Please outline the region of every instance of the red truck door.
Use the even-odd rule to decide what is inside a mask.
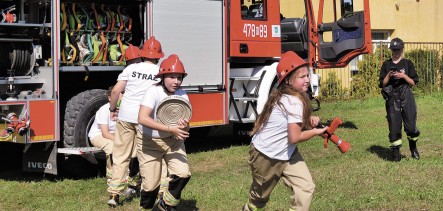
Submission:
[[[338,0],[327,1],[328,5],[324,5],[324,0],[320,0],[319,5],[317,32],[318,34],[318,55],[317,53],[318,68],[344,67],[355,57],[361,54],[370,53],[372,50],[372,43],[369,6],[369,0],[355,0],[356,1],[362,1],[363,10],[359,11],[354,11],[354,0]],[[324,22],[323,18],[324,18],[323,8],[334,9],[333,13],[334,17],[332,22]],[[340,10],[342,14],[337,14]],[[338,15],[341,17],[337,20]]]

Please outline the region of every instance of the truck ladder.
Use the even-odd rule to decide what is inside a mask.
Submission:
[[[233,105],[237,116],[237,118],[231,119],[230,120],[231,122],[244,123],[251,123],[255,122],[255,119],[248,118],[247,116],[249,107],[251,107],[256,117],[258,116],[257,107],[257,101],[259,96],[258,94],[262,80],[266,72],[267,71],[263,71],[260,77],[244,77],[246,76],[238,77],[230,77],[230,106]],[[235,81],[257,81],[257,83],[255,87],[254,88],[254,93],[250,94],[247,90],[246,83],[243,83],[242,86],[244,93],[242,97],[234,97],[233,93],[232,92]],[[241,102],[246,103],[246,107],[243,113],[244,114],[241,114],[237,106],[236,102]]]

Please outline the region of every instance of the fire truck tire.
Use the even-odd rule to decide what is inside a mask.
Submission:
[[[108,102],[108,98],[105,90],[97,89],[93,89],[82,92],[73,97],[67,102],[64,117],[64,122],[63,143],[65,148],[74,147],[93,147],[88,137],[88,132],[94,120],[95,114],[100,107]],[[66,165],[62,167],[69,175],[83,177],[97,175],[97,166],[98,162],[93,155],[100,155],[100,153],[96,154],[89,154],[82,156],[68,156],[68,160],[65,160]]]

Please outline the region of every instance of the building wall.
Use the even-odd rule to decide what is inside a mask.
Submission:
[[[442,42],[443,38],[441,35],[443,32],[443,28],[439,22],[443,19],[443,1],[439,0],[370,0],[371,24],[372,30],[391,30],[392,32],[391,38],[398,37],[402,38],[406,42]]]
[[[443,19],[443,0],[370,0],[371,24],[372,30],[386,30],[391,32],[391,38],[398,37],[402,38],[406,42],[443,42],[443,37],[440,35],[443,34],[443,28],[439,22]],[[303,4],[303,0],[280,0],[280,7],[283,14],[289,14],[295,17],[299,16],[301,10],[304,9],[301,4]],[[333,15],[329,8],[333,8],[332,0],[325,0],[324,18],[324,22],[333,21]],[[353,0],[355,12],[363,9],[363,0]],[[312,0],[314,10],[317,18],[319,0]],[[336,0],[338,11],[340,7],[340,0]]]

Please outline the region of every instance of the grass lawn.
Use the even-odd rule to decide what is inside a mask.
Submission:
[[[316,112],[325,122],[339,116],[344,123],[337,129],[336,134],[351,143],[352,147],[348,153],[342,154],[330,141],[328,149],[323,148],[323,140],[319,137],[300,144],[299,148],[310,170],[316,184],[316,189],[310,210],[443,210],[443,132],[441,124],[443,119],[443,95],[438,95],[417,97],[418,111],[418,126],[421,131],[418,146],[421,157],[419,161],[411,160],[406,137],[403,141],[402,154],[406,157],[400,163],[391,162],[388,138],[388,126],[385,116],[384,103],[381,97],[372,99],[322,103],[322,109]],[[247,164],[248,154],[248,141],[228,134],[229,127],[214,128],[211,135],[203,139],[188,140],[187,145],[192,174],[192,178],[183,192],[180,210],[222,211],[241,210],[242,205],[247,201],[249,185],[251,181],[250,170]],[[109,210],[107,204],[106,179],[102,177],[75,179],[61,176],[37,175],[0,170],[0,210]],[[290,190],[281,183],[273,191],[266,210],[288,210]],[[139,199],[135,199],[114,210],[138,210]]]

